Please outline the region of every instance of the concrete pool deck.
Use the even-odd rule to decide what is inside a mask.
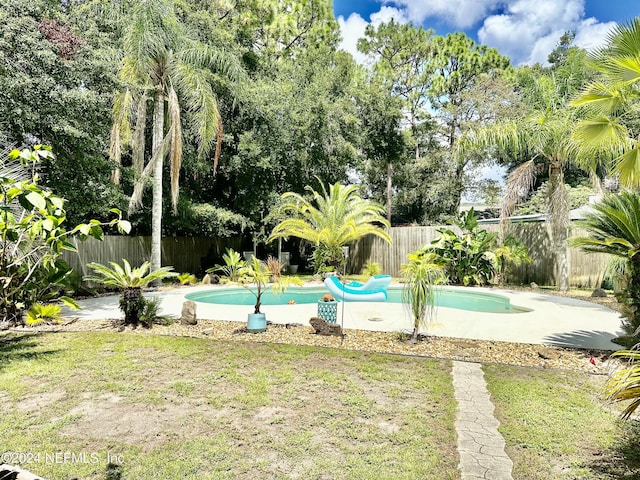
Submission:
[[[494,313],[474,312],[438,306],[436,318],[422,331],[434,336],[547,345],[588,349],[617,350],[620,346],[611,342],[612,338],[622,335],[620,314],[603,306],[586,301],[534,292],[503,289],[476,288],[472,290],[508,296],[512,305],[532,310],[514,313]],[[395,303],[346,302],[343,306],[338,304],[338,324],[343,322],[344,328],[377,331],[410,331],[412,327],[411,317],[404,305]],[[123,318],[118,306],[118,295],[79,300],[82,310],[78,311],[65,309],[63,314],[67,317],[86,319]],[[269,321],[275,323],[299,323],[307,325],[309,318],[317,315],[316,303],[273,306],[262,306],[261,311],[266,314]],[[159,297],[161,301],[160,312],[164,315],[179,317],[186,294],[200,291],[228,287],[212,286],[194,286],[146,294]],[[232,321],[245,321],[252,308],[248,306],[219,305],[197,302],[197,318]],[[322,287],[322,284],[310,284],[309,287]],[[462,287],[446,287],[453,289]]]

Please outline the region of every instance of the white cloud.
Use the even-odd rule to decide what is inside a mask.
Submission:
[[[607,32],[614,23],[600,23],[594,18],[584,19],[584,0],[518,0],[509,4],[502,14],[487,17],[478,33],[478,38],[481,43],[497,48],[502,54],[510,56],[514,64],[532,64],[538,62],[546,65],[548,54],[554,49],[563,33],[567,31],[574,31],[576,35],[575,45],[587,48],[602,45]]]
[[[387,23],[393,19],[397,23],[408,23],[409,20],[406,13],[398,8],[386,6],[382,6],[378,12],[375,12],[370,15],[371,23],[376,26],[382,23]]]
[[[343,16],[339,16],[337,20],[341,30],[342,41],[338,47],[350,53],[359,64],[364,64],[366,60],[366,56],[357,50],[357,43],[358,39],[364,37],[365,28],[369,24],[357,13],[351,13],[347,19],[345,20]]]
[[[436,18],[456,28],[462,29],[466,29],[474,25],[483,19],[488,14],[505,1],[501,0],[460,0],[456,1],[446,0],[396,0],[392,3],[403,7],[406,10],[408,19],[414,23],[420,25],[426,18]]]
[[[339,48],[343,49],[351,54],[358,63],[363,64],[367,63],[367,57],[357,50],[357,43],[358,39],[364,37],[365,28],[369,23],[358,14],[354,12],[345,20],[343,16],[339,16],[337,20],[340,27],[342,39]],[[399,23],[407,23],[408,19],[404,12],[394,7],[382,6],[380,10],[370,15],[371,24],[376,26],[382,23],[387,23],[392,19]]]
[[[401,23],[411,22],[421,26],[426,19],[432,18],[460,29],[467,29],[485,19],[477,34],[480,43],[496,48],[503,54],[511,58],[514,65],[539,63],[546,64],[548,55],[554,49],[562,35],[567,31],[576,32],[575,45],[588,49],[600,46],[605,42],[607,32],[614,26],[615,22],[601,23],[594,18],[585,18],[585,0],[386,0],[378,12],[372,13],[368,22],[355,12],[347,18],[338,17],[343,39],[340,47],[351,53],[359,63],[365,63],[366,57],[357,51],[357,40],[363,36],[366,25],[371,22],[374,26],[392,19]]]

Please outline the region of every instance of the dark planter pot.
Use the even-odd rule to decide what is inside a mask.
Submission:
[[[263,313],[249,313],[248,316],[247,331],[251,333],[257,333],[264,332],[267,326],[266,315]]]

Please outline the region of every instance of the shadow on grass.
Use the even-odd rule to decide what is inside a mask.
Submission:
[[[122,468],[119,464],[109,463],[106,468],[105,480],[122,480],[123,476]]]
[[[10,364],[14,362],[34,360],[46,357],[57,352],[57,350],[45,350],[37,349],[41,346],[36,339],[42,334],[36,333],[29,333],[27,334],[12,334],[0,337],[0,371],[5,368]]]
[[[594,472],[600,474],[599,478],[607,478],[619,480],[640,480],[640,450],[637,448],[640,443],[640,421],[634,420],[630,420],[626,424],[622,425],[615,446],[596,458],[588,464],[589,468]]]

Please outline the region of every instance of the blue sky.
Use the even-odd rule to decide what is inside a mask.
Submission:
[[[546,62],[547,55],[555,46],[563,33],[570,30],[576,33],[575,44],[588,49],[601,46],[607,34],[616,23],[625,23],[640,13],[640,1],[636,0],[334,0],[334,13],[340,24],[343,38],[342,47],[361,61],[365,59],[356,51],[356,43],[368,23],[378,24],[393,18],[397,21],[408,22],[434,29],[439,36],[458,30],[465,32],[476,41],[498,49],[501,53],[510,56],[514,65]]]

